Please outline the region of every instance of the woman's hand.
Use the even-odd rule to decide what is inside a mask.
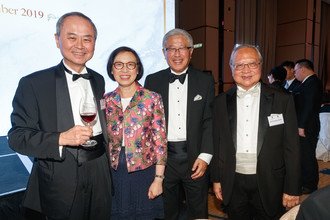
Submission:
[[[158,177],[155,177],[154,181],[152,183],[149,188],[148,193],[148,197],[149,199],[153,199],[162,194],[163,193],[163,189],[162,185],[163,183],[163,179]]]

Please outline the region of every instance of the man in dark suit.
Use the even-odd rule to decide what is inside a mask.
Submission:
[[[330,185],[328,185],[323,188],[319,189],[311,194],[301,203],[297,216],[296,215],[296,220],[328,220],[330,216],[330,204],[329,200],[330,196]]]
[[[189,33],[181,29],[173,29],[166,34],[163,39],[163,52],[167,61],[169,68],[150,75],[146,78],[145,87],[162,95],[164,105],[168,131],[168,159],[165,171],[164,188],[164,197],[165,219],[178,219],[180,211],[180,187],[181,183],[185,192],[188,216],[187,219],[193,219],[208,218],[207,198],[208,186],[208,176],[206,171],[213,154],[212,129],[212,123],[210,103],[214,100],[214,81],[212,76],[188,66],[193,52],[193,39]]]
[[[258,49],[252,45],[238,45],[233,50],[230,60],[232,73],[236,86],[226,92],[219,95],[214,101],[213,118],[214,155],[211,164],[211,179],[216,197],[223,201],[230,220],[255,219],[277,219],[284,213],[284,207],[292,207],[299,203],[300,185],[300,171],[299,148],[299,143],[293,97],[287,94],[272,88],[260,82],[261,75],[262,57]]]
[[[27,75],[20,80],[13,102],[13,111],[11,116],[12,126],[8,134],[10,147],[18,152],[35,158],[24,200],[22,206],[41,212],[48,219],[110,219],[111,201],[111,182],[109,165],[106,153],[107,139],[104,114],[100,103],[103,96],[105,83],[103,77],[85,66],[86,62],[92,58],[94,52],[97,33],[96,27],[90,18],[79,12],[72,12],[64,15],[57,21],[55,38],[57,46],[60,50],[63,57],[62,62],[56,66]],[[93,127],[83,125],[79,113],[79,104],[81,97],[95,97],[98,111],[97,120]],[[97,141],[97,145],[88,149],[80,146],[91,138]]]
[[[297,115],[299,136],[300,137],[302,182],[302,190],[303,194],[309,194],[317,189],[319,177],[318,172],[318,165],[316,157],[316,149],[320,128],[319,113],[321,105],[322,95],[322,86],[320,81],[314,71],[314,65],[310,60],[304,59],[296,61],[295,68],[295,78],[300,81],[302,84],[293,91]]]
[[[288,92],[292,93],[292,91],[300,85],[300,82],[295,78],[294,73],[294,66],[295,66],[294,62],[290,61],[285,61],[280,65],[282,66],[286,69],[287,73],[286,78],[286,82],[284,86],[284,87]]]

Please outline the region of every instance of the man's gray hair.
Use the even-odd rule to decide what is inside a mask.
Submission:
[[[166,33],[163,38],[163,42],[162,45],[164,50],[165,48],[165,46],[169,37],[179,35],[184,36],[187,40],[189,44],[188,47],[193,47],[193,39],[191,35],[186,31],[182,29],[176,28],[177,29],[173,29]]]
[[[263,59],[258,47],[258,46],[253,45],[249,44],[236,44],[233,49],[231,54],[229,64],[232,70],[235,63],[234,62],[234,58],[237,51],[244,48],[249,48],[254,49],[257,53],[259,58],[259,62],[262,63],[263,63]]]

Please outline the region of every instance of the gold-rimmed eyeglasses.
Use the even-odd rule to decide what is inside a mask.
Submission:
[[[130,70],[134,70],[136,68],[137,64],[138,63],[133,62],[129,62],[125,63],[121,62],[114,62],[113,65],[115,69],[120,70],[124,68],[125,65],[126,67],[126,68]]]
[[[233,64],[232,67],[236,70],[242,70],[246,67],[244,66],[248,66],[250,70],[251,69],[257,69],[261,63],[259,62],[252,62],[248,63],[243,63]]]
[[[165,51],[169,53],[173,54],[177,52],[179,52],[181,54],[188,51],[188,50],[192,48],[193,47],[184,47],[176,48],[168,47],[170,48],[165,48]]]

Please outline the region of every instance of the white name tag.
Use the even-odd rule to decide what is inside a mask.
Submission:
[[[268,117],[269,126],[274,126],[282,124],[284,124],[284,122],[283,115],[281,114],[272,114],[269,116]]]
[[[102,99],[100,101],[100,106],[101,110],[104,110],[106,108],[105,101],[106,100]]]

